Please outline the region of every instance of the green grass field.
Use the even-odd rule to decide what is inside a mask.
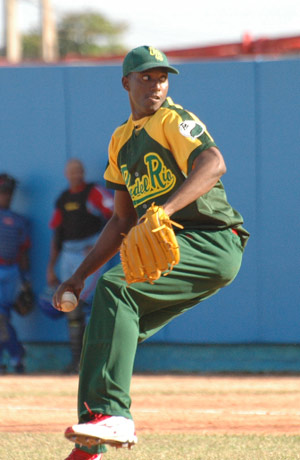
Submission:
[[[265,436],[261,435],[211,435],[171,434],[165,435],[149,434],[140,436],[138,445],[133,450],[109,448],[104,460],[238,460],[300,460],[300,436],[272,435]],[[22,434],[0,433],[0,460],[64,460],[73,448],[73,444],[64,439],[61,434]]]
[[[134,375],[132,383],[133,412],[139,438],[137,446],[133,450],[109,448],[103,460],[300,460],[300,376],[216,376]],[[63,438],[64,428],[76,420],[76,402],[78,380],[76,376],[28,375],[22,376],[2,376],[0,390],[0,460],[65,460],[75,445]]]

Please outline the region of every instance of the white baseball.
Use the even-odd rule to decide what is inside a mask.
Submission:
[[[74,293],[70,291],[65,291],[62,296],[61,301],[61,310],[64,312],[69,312],[75,309],[78,303],[78,300]]]

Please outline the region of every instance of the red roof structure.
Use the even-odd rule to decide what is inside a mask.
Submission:
[[[194,61],[205,60],[253,58],[258,56],[276,58],[300,55],[300,36],[285,37],[279,38],[262,38],[254,39],[247,33],[245,33],[241,42],[225,43],[199,47],[177,49],[163,50],[170,60],[183,61]],[[83,56],[70,54],[54,63],[49,64],[85,64],[89,63],[100,64],[110,64],[122,62],[124,55],[107,55],[96,57]],[[40,60],[24,60],[15,65],[25,64],[48,65]],[[11,65],[5,57],[0,57],[0,66],[4,66]]]

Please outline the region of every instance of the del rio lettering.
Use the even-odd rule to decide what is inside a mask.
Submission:
[[[136,177],[135,181],[132,183],[130,174],[126,164],[121,166],[121,171],[126,185],[133,201],[135,207],[150,199],[152,199],[166,193],[172,189],[176,182],[176,177],[171,170],[166,167],[160,156],[155,153],[149,153],[144,157],[144,162],[146,166],[146,173],[140,177]]]

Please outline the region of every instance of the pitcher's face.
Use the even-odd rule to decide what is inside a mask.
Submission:
[[[153,114],[161,107],[167,96],[169,86],[168,77],[168,72],[163,68],[155,68],[140,72],[132,72],[127,77],[123,77],[122,81],[124,88],[128,91],[133,120],[137,120]]]

